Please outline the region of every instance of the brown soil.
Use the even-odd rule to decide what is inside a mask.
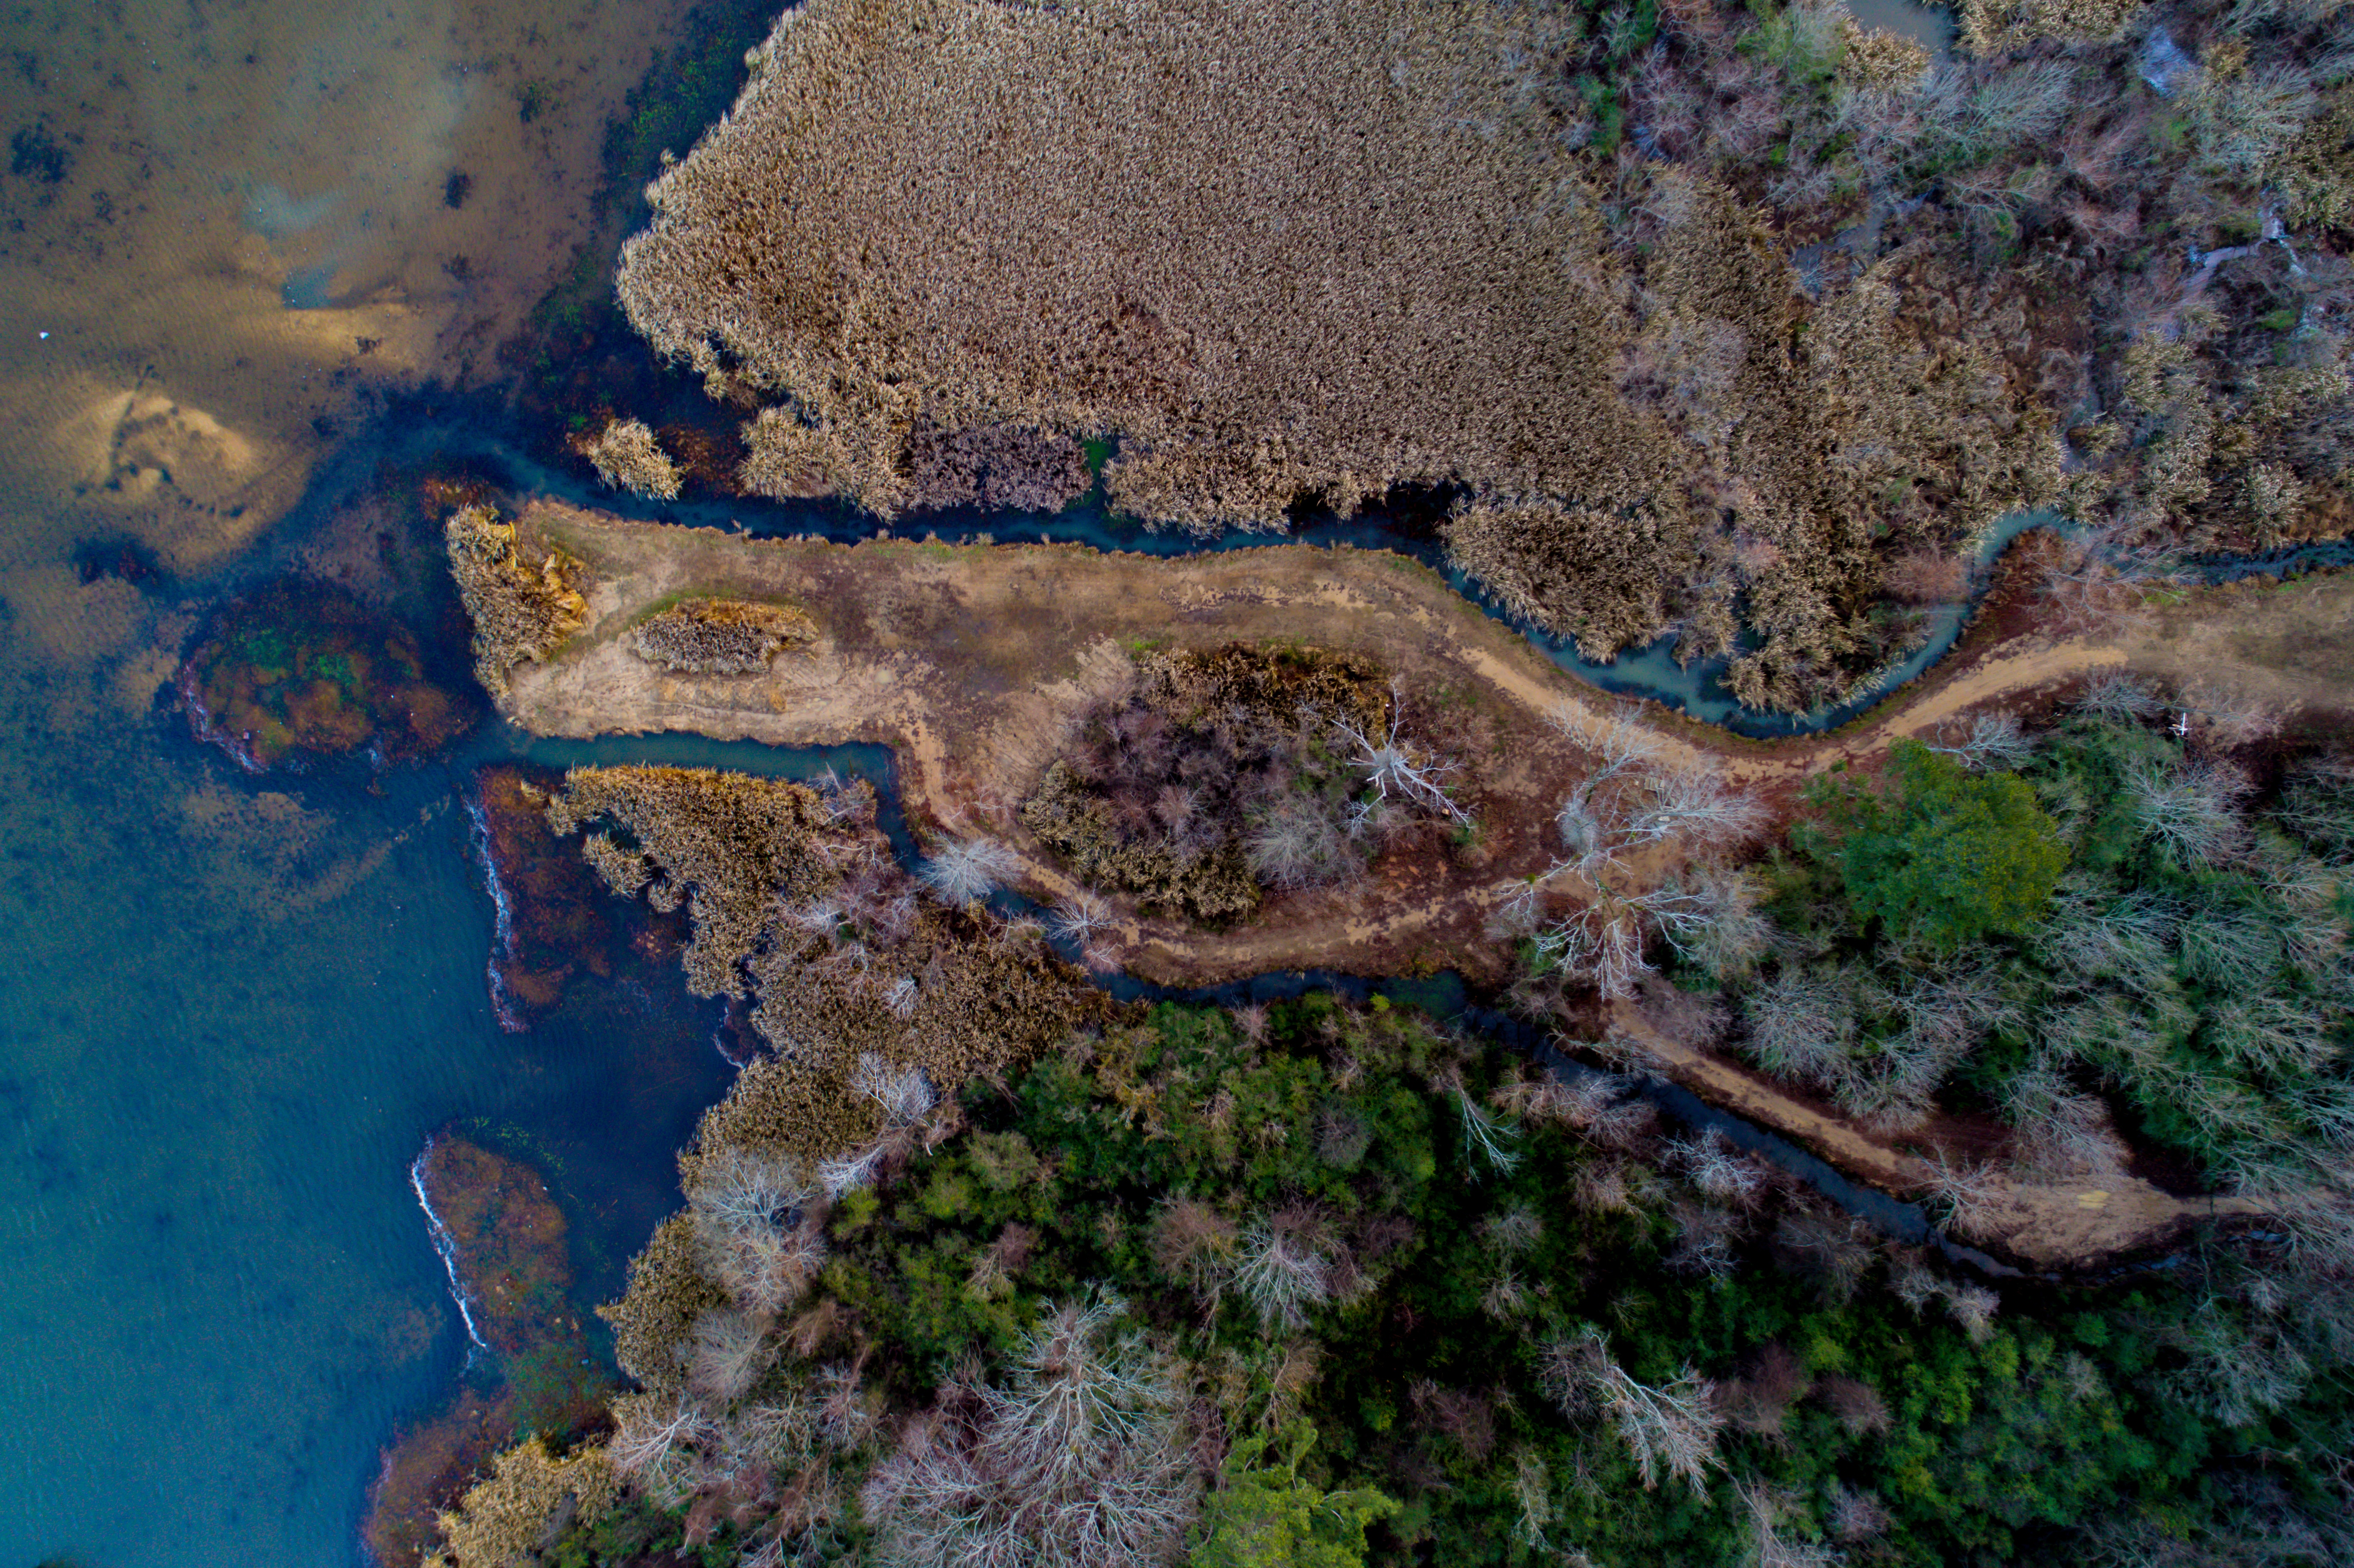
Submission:
[[[2258,1214],[2263,1210],[2250,1200],[2232,1196],[2180,1197],[2124,1171],[2112,1171],[2071,1182],[2033,1183],[2005,1176],[1994,1179],[1995,1200],[1972,1218],[1967,1238],[2032,1268],[2068,1268],[2161,1243],[2201,1218]],[[1623,1006],[1614,1011],[1610,1024],[1613,1040],[1696,1095],[1806,1148],[1854,1178],[1901,1196],[1918,1198],[1926,1195],[1935,1170],[1927,1160],[1893,1148],[1723,1055],[1678,1043]]]
[[[1014,815],[1087,705],[1125,678],[1129,646],[1212,647],[1233,641],[1299,643],[1364,654],[1402,677],[1415,732],[1462,760],[1460,794],[1481,825],[1476,843],[1456,847],[1431,829],[1347,889],[1271,899],[1254,923],[1222,932],[1130,913],[1115,957],[1129,972],[1164,985],[1204,985],[1266,970],[1312,967],[1381,975],[1458,969],[1475,982],[1502,979],[1510,957],[1487,931],[1497,904],[1553,859],[1552,814],[1582,758],[1549,715],[1599,715],[1621,705],[1554,666],[1421,566],[1385,552],[1282,546],[1176,558],[1100,553],[1082,546],[772,541],[650,524],[535,502],[520,519],[523,534],[576,555],[589,567],[589,626],[546,664],[518,669],[500,708],[518,726],[546,736],[677,730],[791,746],[878,741],[898,751],[909,819],[948,832],[988,831],[1021,856],[1026,888],[1050,899],[1075,890]],[[2118,637],[2040,637],[2013,593],[2000,593],[1957,652],[1866,718],[1830,735],[1755,742],[1642,704],[1670,760],[1712,763],[1779,802],[1832,761],[1870,766],[1889,744],[1986,705],[2038,706],[2090,674],[2124,669],[2234,692],[2332,720],[2349,705],[2339,672],[2354,652],[2354,576],[2196,592]],[[796,602],[820,625],[817,642],[750,676],[669,675],[635,657],[622,633],[650,610],[688,593]],[[2102,1189],[2022,1189],[1999,1245],[2031,1263],[2055,1264],[2131,1248],[2194,1215],[2225,1211],[2122,1176]],[[1921,1164],[1705,1052],[1670,1046],[1660,1064],[1713,1100],[1806,1143],[1862,1178],[1900,1191],[1919,1184]]]

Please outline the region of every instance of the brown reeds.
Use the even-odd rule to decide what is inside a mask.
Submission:
[[[527,547],[513,524],[500,523],[493,508],[475,504],[456,512],[444,526],[448,556],[464,607],[473,624],[472,652],[478,680],[494,695],[506,690],[507,673],[522,662],[542,662],[586,623],[587,603],[578,589],[582,564],[557,549]]]
[[[789,606],[707,599],[692,599],[669,606],[635,627],[631,644],[641,658],[677,674],[744,674],[764,670],[778,652],[814,642],[817,630],[805,613]]]

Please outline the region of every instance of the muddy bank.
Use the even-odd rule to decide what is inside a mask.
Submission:
[[[432,0],[295,8],[193,8],[165,0],[132,0],[98,26],[78,7],[25,8],[10,17],[12,174],[0,182],[0,323],[14,349],[0,368],[0,408],[16,437],[0,452],[0,482],[47,514],[0,550],[0,564],[34,570],[10,582],[10,599],[39,604],[66,591],[73,537],[126,534],[180,572],[226,560],[297,500],[315,463],[380,391],[422,385],[476,386],[503,371],[495,350],[514,336],[599,224],[608,127],[686,18],[688,0],[616,6],[591,0],[452,6]]]
[[[633,523],[541,502],[522,514],[521,536],[582,563],[588,624],[546,663],[517,668],[501,711],[535,734],[578,736],[666,729],[792,746],[876,741],[897,751],[910,819],[952,832],[984,830],[1013,847],[1026,892],[1050,900],[1075,889],[1015,814],[1090,701],[1125,678],[1131,650],[1258,642],[1301,643],[1365,655],[1401,676],[1422,736],[1463,762],[1464,796],[1482,831],[1466,846],[1433,835],[1386,856],[1353,887],[1271,899],[1256,921],[1221,932],[1127,912],[1112,952],[1126,972],[1159,985],[1202,986],[1287,969],[1412,976],[1451,968],[1475,983],[1503,979],[1511,957],[1489,928],[1498,905],[1553,859],[1552,811],[1585,764],[1555,720],[1624,706],[1563,673],[1422,567],[1386,552],[1286,546],[1175,558],[1100,553],[1076,546],[767,541]],[[1643,710],[1671,762],[1709,763],[1783,804],[1808,775],[1840,759],[1868,766],[1891,742],[1983,707],[2043,705],[2091,673],[2120,670],[2248,694],[2322,720],[2338,716],[2347,698],[2314,662],[2315,640],[2354,636],[2354,578],[2317,577],[2200,590],[2111,638],[2042,637],[2016,593],[1998,595],[1978,631],[1948,661],[1865,718],[1830,735],[1748,741],[1647,704]],[[2179,1199],[2123,1173],[2074,1186],[2005,1185],[1986,1222],[1986,1244],[2031,1267],[2070,1266],[2157,1243],[2198,1218],[2254,1210],[2228,1200]],[[1619,1033],[1678,1082],[1887,1191],[1917,1192],[1929,1167],[1725,1060],[1632,1027]],[[809,615],[818,636],[752,674],[684,677],[634,653],[631,630],[681,597],[708,594],[788,604]]]
[[[1127,971],[1161,985],[1205,985],[1269,969],[1319,968],[1368,975],[1459,970],[1474,981],[1500,978],[1505,957],[1486,931],[1495,906],[1554,858],[1553,811],[1584,764],[1555,716],[1593,717],[1627,705],[1565,674],[1421,566],[1384,551],[1283,546],[1176,558],[1104,553],[1073,546],[764,540],[634,522],[541,502],[518,519],[524,540],[578,557],[586,571],[588,625],[546,663],[517,668],[501,712],[534,734],[576,736],[673,729],[796,747],[872,740],[897,750],[909,817],[950,831],[989,830],[1017,851],[1028,890],[1051,899],[1073,886],[1015,815],[1087,705],[1126,678],[1131,648],[1211,648],[1229,641],[1300,643],[1365,655],[1401,677],[1420,737],[1460,762],[1463,798],[1480,823],[1469,846],[1432,834],[1385,857],[1364,882],[1335,891],[1274,898],[1255,922],[1224,933],[1130,915],[1115,950]],[[1868,763],[1898,736],[1922,734],[1978,707],[2042,701],[2091,673],[2128,669],[2263,694],[2282,705],[2333,713],[2349,700],[2310,661],[2314,635],[2354,636],[2354,578],[2316,577],[2200,590],[2122,637],[2057,640],[1998,624],[1865,719],[1829,735],[1755,741],[1641,704],[1668,761],[1715,766],[1776,801],[1830,762]],[[645,662],[627,635],[641,620],[683,597],[704,594],[789,603],[811,616],[818,637],[754,674],[684,677]]]

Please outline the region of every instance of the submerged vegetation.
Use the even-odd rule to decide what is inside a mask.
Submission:
[[[565,1216],[533,1166],[446,1132],[432,1138],[408,1173],[419,1205],[430,1220],[453,1292],[464,1304],[464,1329],[482,1359],[445,1406],[410,1426],[388,1447],[370,1496],[362,1536],[378,1562],[415,1563],[435,1539],[438,1503],[453,1497],[493,1452],[524,1434],[576,1432],[597,1424],[612,1389],[610,1363],[594,1353],[569,1301],[573,1267]],[[541,1469],[543,1453],[501,1458],[497,1470],[512,1486],[534,1476],[542,1489],[527,1495],[555,1500],[546,1483],[576,1486],[599,1461]]]
[[[179,676],[179,692],[196,738],[218,745],[250,773],[364,750],[382,761],[435,752],[471,727],[478,713],[472,702],[444,688],[427,671],[419,641],[407,630],[330,584],[289,580],[229,604],[214,618],[187,655]]]

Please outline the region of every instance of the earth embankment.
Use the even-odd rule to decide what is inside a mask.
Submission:
[[[1628,706],[1567,674],[1422,566],[1388,552],[1283,546],[1175,557],[1106,553],[1075,546],[773,540],[636,523],[542,502],[518,518],[519,537],[583,562],[588,624],[546,662],[514,671],[501,711],[534,734],[576,736],[668,730],[780,745],[887,744],[898,754],[908,816],[948,834],[986,831],[1015,852],[1026,889],[1049,900],[1076,890],[1015,814],[1089,705],[1127,681],[1136,650],[1288,642],[1364,654],[1394,673],[1423,739],[1458,760],[1459,793],[1480,824],[1467,842],[1431,830],[1347,888],[1273,899],[1257,921],[1223,932],[1129,913],[1114,948],[1121,968],[1153,983],[1197,987],[1283,969],[1394,974],[1457,969],[1476,981],[1503,979],[1510,954],[1490,927],[1501,901],[1553,862],[1553,813],[1585,765],[1573,726]],[[2333,577],[2204,589],[2112,636],[2055,639],[2027,630],[1982,635],[1867,718],[1835,733],[1755,742],[1642,704],[1664,761],[1720,768],[1779,803],[1809,774],[1840,760],[1868,767],[1891,743],[1990,705],[2027,706],[2096,673],[2134,672],[2285,709],[2338,716],[2349,700],[2314,650],[2354,641],[2354,578]],[[1991,1223],[2000,1249],[2034,1265],[2076,1264],[2146,1244],[2218,1207],[2124,1177],[2076,1187],[2007,1189]],[[694,595],[787,603],[809,614],[818,636],[754,674],[675,674],[638,656],[627,633],[647,616]],[[1927,1166],[1709,1053],[1659,1039],[1632,1042],[1687,1086],[1893,1191],[1918,1187]]]

